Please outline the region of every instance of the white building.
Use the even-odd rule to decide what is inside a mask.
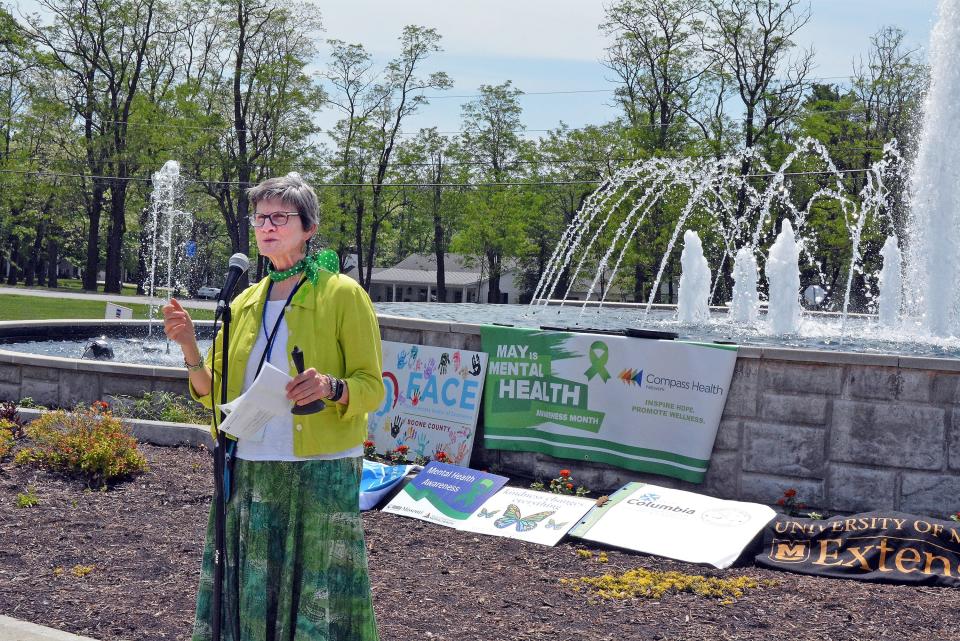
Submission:
[[[369,293],[373,302],[418,302],[437,301],[437,264],[435,255],[412,254],[394,266],[387,268],[373,268]],[[488,302],[489,276],[482,271],[480,261],[458,254],[447,253],[445,257],[444,266],[446,295],[445,302]],[[500,276],[501,303],[519,303],[518,272],[512,267]],[[352,269],[348,274],[355,277]]]

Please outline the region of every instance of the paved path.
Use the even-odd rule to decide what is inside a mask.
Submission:
[[[147,304],[156,303],[156,299],[145,296],[134,296],[114,294],[93,293],[81,291],[73,291],[0,287],[0,295],[9,295],[32,296],[51,298],[91,300],[115,303],[121,305],[134,303],[139,304]],[[215,301],[186,299],[180,301],[185,308],[214,310],[216,306]]]
[[[88,637],[84,637],[54,629],[0,615],[0,641],[96,641]]]

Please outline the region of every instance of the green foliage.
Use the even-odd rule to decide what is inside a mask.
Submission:
[[[33,398],[28,396],[29,397],[23,397],[18,403],[20,407],[30,409],[34,409],[43,410],[47,409],[46,406],[36,402]]]
[[[179,423],[208,424],[211,419],[210,411],[182,395],[163,391],[145,392],[141,397],[117,396],[113,405],[114,414],[129,418]]]
[[[539,491],[548,491],[555,494],[570,495],[581,497],[589,494],[589,489],[582,485],[577,486],[569,469],[561,469],[556,477],[550,480],[548,486],[539,480],[531,484],[530,488]]]
[[[108,412],[93,408],[78,407],[70,412],[62,410],[47,413],[27,426],[25,432],[29,443],[16,454],[15,463],[22,465],[34,465],[51,471],[80,476],[85,479],[89,486],[106,488],[109,483],[145,471],[147,467],[146,458],[137,450],[137,441],[119,419]]]
[[[28,508],[37,506],[40,502],[33,486],[28,486],[26,493],[18,493],[15,500],[16,507],[21,508]]]
[[[7,456],[12,449],[15,439],[15,433],[20,429],[18,425],[12,421],[4,418],[0,418],[0,458]]]

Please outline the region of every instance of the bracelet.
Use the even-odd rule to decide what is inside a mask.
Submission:
[[[328,376],[331,392],[327,399],[333,402],[339,401],[343,394],[345,387],[345,382],[341,379]]]
[[[205,366],[203,359],[201,358],[200,362],[192,366],[184,357],[184,365],[189,372],[194,372],[204,370]]]

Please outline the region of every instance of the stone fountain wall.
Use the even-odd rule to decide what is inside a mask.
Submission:
[[[705,484],[697,485],[598,464],[557,459],[539,454],[488,450],[482,447],[482,414],[471,466],[492,469],[511,476],[551,478],[564,466],[593,490],[609,491],[633,479],[730,498],[772,504],[786,488],[797,488],[800,499],[818,509],[853,512],[874,509],[895,509],[919,514],[946,515],[960,508],[960,360],[747,347],[741,348]],[[119,394],[133,395],[158,390],[186,393],[184,370],[177,368],[140,366],[41,357],[0,350],[0,399],[17,400],[28,395],[40,404],[66,406]],[[383,340],[480,350],[479,325],[389,317],[380,317]],[[0,334],[12,323],[0,323]]]

